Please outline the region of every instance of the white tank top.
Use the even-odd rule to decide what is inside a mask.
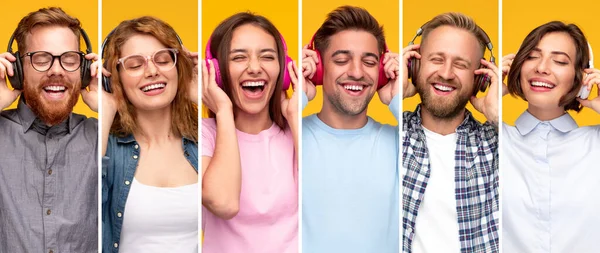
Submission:
[[[120,253],[135,253],[139,252],[154,253],[176,252],[181,253],[197,253],[199,240],[198,227],[198,183],[172,188],[155,187],[142,184],[134,178],[127,200],[123,216],[123,221],[120,242]]]

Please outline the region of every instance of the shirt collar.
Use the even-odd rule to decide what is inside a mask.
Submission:
[[[43,135],[51,128],[57,128],[58,132],[62,132],[71,133],[71,131],[75,126],[76,122],[72,118],[72,113],[70,113],[68,118],[64,121],[54,126],[50,127],[45,124],[29,107],[29,106],[25,104],[25,100],[23,96],[21,96],[18,103],[17,108],[17,112],[20,118],[24,133],[29,130],[33,130]]]
[[[535,129],[538,124],[543,123],[541,121],[527,111],[525,111],[515,122],[515,126],[521,135],[526,135]],[[548,123],[555,129],[563,133],[566,133],[579,127],[570,114],[566,113],[559,117],[548,121],[542,121]]]
[[[474,127],[476,127],[477,122],[468,109],[465,109],[465,113],[464,114],[465,118],[457,128],[455,133],[467,133],[473,130]],[[413,118],[416,118],[411,122],[413,126],[414,129],[421,128],[423,128],[422,124],[421,111],[421,104],[419,104],[416,109],[414,114],[418,116]]]

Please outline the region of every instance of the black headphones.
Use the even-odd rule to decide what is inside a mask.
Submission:
[[[484,92],[491,83],[491,77],[485,74],[475,75],[474,85],[478,88],[474,90],[474,95],[478,93],[479,91]],[[408,78],[409,78],[415,82],[414,80],[418,78],[418,73],[420,65],[420,60],[414,57],[411,57],[408,62]],[[486,32],[478,26],[477,26],[481,32],[484,37],[485,41],[484,41],[486,48],[490,51],[491,55],[490,62],[495,63],[495,58],[493,54],[493,45]],[[416,34],[409,43],[409,46],[414,44],[415,39],[423,34],[423,28],[428,24],[426,23],[418,29]],[[485,66],[480,67],[485,69]]]
[[[11,36],[8,45],[7,51],[13,55],[16,59],[12,64],[14,72],[13,76],[8,77],[11,84],[14,89],[19,90],[23,89],[24,76],[23,71],[23,67],[20,52],[18,51],[14,53],[12,51],[12,46],[16,30]],[[92,61],[82,57],[82,62],[80,66],[81,78],[81,88],[84,89],[90,84],[91,78],[90,68]],[[85,53],[86,55],[92,53],[92,48],[91,43],[85,31],[81,27],[80,30],[81,36],[84,40],[87,48]]]
[[[102,86],[105,91],[109,93],[112,93],[110,77],[108,77],[104,75],[102,75]],[[104,40],[101,46],[102,54],[102,59],[106,58],[105,57],[106,45],[107,45],[112,34],[115,32],[116,28],[110,32]],[[174,31],[175,34],[178,41],[183,48],[183,44],[182,41],[176,32]],[[106,60],[103,64],[103,68],[107,69],[107,65]]]

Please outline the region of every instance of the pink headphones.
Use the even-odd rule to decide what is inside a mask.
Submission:
[[[206,46],[205,54],[206,58],[206,65],[210,61],[212,61],[215,71],[216,77],[216,81],[219,87],[223,88],[223,83],[221,73],[219,69],[219,63],[217,58],[213,57],[210,51],[211,42],[212,38],[212,34]],[[288,89],[290,85],[291,81],[290,74],[288,73],[287,66],[292,60],[288,55],[287,50],[287,46],[285,41],[282,35],[280,35],[281,41],[283,45],[284,55],[285,53],[285,64],[279,67],[284,69],[283,75],[283,79],[282,88],[284,91]]]
[[[309,49],[314,50],[317,54],[319,61],[316,65],[316,69],[312,79],[309,79],[316,85],[323,85],[323,69],[321,53],[317,50],[314,41],[316,34],[314,34],[309,43]],[[389,50],[386,43],[384,43],[384,52],[380,57],[379,72],[379,76],[378,80],[377,89],[381,88],[387,84],[389,80],[386,76],[384,68],[383,59],[383,54],[387,53]]]

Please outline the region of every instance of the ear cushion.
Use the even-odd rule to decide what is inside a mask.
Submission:
[[[420,66],[420,61],[419,59],[415,57],[411,57],[409,60],[408,65],[408,78],[410,78],[411,79],[413,84],[415,84],[415,83],[418,78],[418,70]]]
[[[481,75],[476,75],[474,84],[476,85],[477,89],[475,89],[474,94],[475,95],[479,92],[485,92],[485,91],[490,84],[491,83],[491,79],[488,75],[484,74],[479,74]]]
[[[282,87],[283,91],[285,91],[289,89],[291,83],[291,79],[290,74],[287,67],[290,62],[292,62],[292,60],[287,54],[285,57],[285,62],[284,66],[281,66],[284,68],[283,79]]]
[[[7,75],[12,87],[17,90],[22,90],[23,88],[23,72],[21,59],[20,54],[19,52],[16,52],[12,55],[17,59],[12,63],[13,71],[13,76],[9,76]]]
[[[105,91],[109,93],[112,93],[110,77],[106,76],[103,73],[102,78],[102,86]],[[103,68],[107,69],[106,61],[103,65]]]
[[[316,85],[322,85],[323,83],[323,73],[322,58],[319,51],[315,49],[313,49],[316,53],[318,59],[318,63],[316,63],[316,68],[314,73],[313,78],[310,79],[313,84]]]
[[[208,69],[210,72],[210,67],[209,62],[213,62],[212,63],[215,69],[215,78],[216,82],[220,88],[223,88],[223,83],[221,77],[221,73],[219,67],[219,63],[217,59],[215,58],[207,58],[205,63],[206,63]]]
[[[81,70],[81,89],[84,89],[89,85],[92,78],[91,77],[90,69],[92,62],[89,60],[84,58],[82,63]]]

